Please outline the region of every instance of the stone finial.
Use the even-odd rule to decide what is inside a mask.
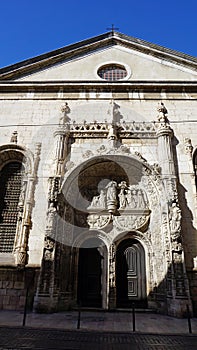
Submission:
[[[14,131],[11,136],[10,141],[12,143],[18,144],[17,143],[17,138],[18,134],[17,131]]]
[[[60,109],[62,113],[61,117],[60,115],[59,124],[61,125],[65,125],[69,120],[67,113],[68,114],[70,113],[70,109],[67,102],[66,102],[62,104],[60,108]]]
[[[158,117],[158,121],[162,123],[166,123],[168,121],[166,115],[168,112],[163,102],[159,102],[158,105],[157,110],[159,113]]]
[[[66,102],[62,104],[61,107],[61,112],[65,114],[70,113],[70,109],[67,102]]]

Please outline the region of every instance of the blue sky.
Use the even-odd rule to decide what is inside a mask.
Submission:
[[[197,0],[167,0],[163,1],[155,0],[125,0],[103,0],[97,1],[77,0],[0,0],[0,12],[1,16],[0,27],[0,68],[65,46],[106,32],[112,23],[119,28],[119,32],[176,50],[186,53],[193,56],[197,56]]]

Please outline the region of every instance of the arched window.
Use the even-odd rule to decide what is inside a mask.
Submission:
[[[15,238],[17,224],[18,212],[18,206],[22,185],[22,180],[24,172],[24,168],[21,162],[14,161],[5,165],[2,169],[0,175],[0,253],[9,253],[13,251],[14,242]]]

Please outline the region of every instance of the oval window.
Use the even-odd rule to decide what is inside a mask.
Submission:
[[[120,80],[125,78],[127,76],[127,72],[124,66],[119,65],[115,64],[109,64],[111,65],[106,65],[99,68],[98,72],[97,72],[100,78],[110,81]]]

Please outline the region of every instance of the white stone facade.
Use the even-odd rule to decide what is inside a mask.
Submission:
[[[116,33],[106,34],[0,70],[0,102],[1,120],[0,171],[8,163],[14,161],[25,163],[25,179],[21,187],[24,194],[20,208],[22,213],[17,222],[15,239],[12,252],[0,252],[1,293],[2,299],[0,307],[8,309],[22,308],[25,300],[24,287],[30,287],[29,305],[36,310],[52,311],[70,308],[80,302],[86,306],[97,306],[107,309],[130,306],[133,301],[137,307],[157,308],[161,312],[184,317],[188,306],[195,315],[197,308],[196,292],[197,288],[196,266],[197,246],[197,199],[196,192],[197,136],[196,118],[197,112],[196,96],[197,59]],[[97,73],[100,67],[111,65],[124,67],[128,73],[124,79],[109,81],[100,78]],[[82,283],[83,277],[89,279],[92,275],[98,285],[90,299],[84,296],[91,291]],[[86,265],[92,256],[96,272],[88,268],[88,276],[84,277]],[[123,263],[128,267],[126,272],[119,267]],[[121,273],[127,276],[122,281]]]

